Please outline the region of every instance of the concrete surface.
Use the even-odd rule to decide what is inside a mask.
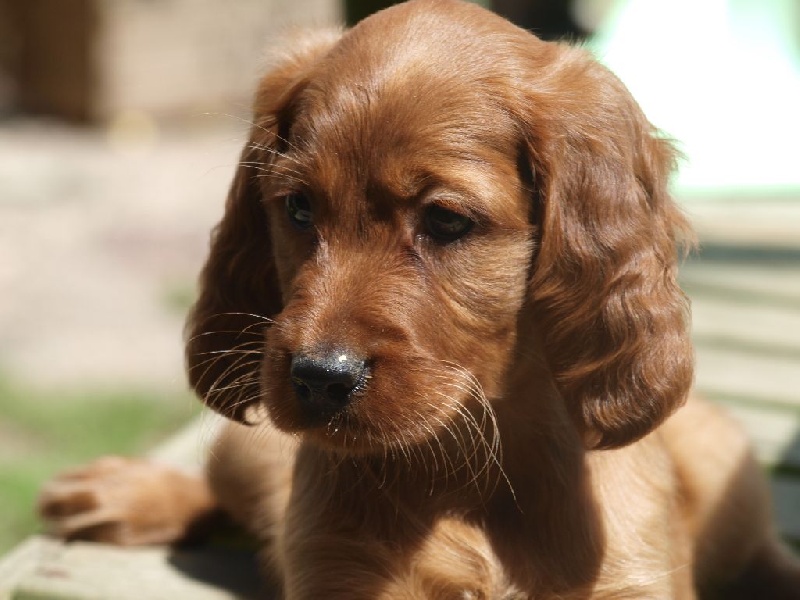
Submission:
[[[114,384],[183,386],[181,337],[184,308],[174,306],[176,297],[190,296],[207,248],[208,232],[219,217],[247,125],[233,117],[198,115],[189,130],[160,132],[154,129],[123,134],[69,128],[44,122],[26,122],[0,126],[0,371],[25,382],[44,386]]]

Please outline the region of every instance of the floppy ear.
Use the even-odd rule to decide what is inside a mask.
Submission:
[[[259,375],[265,331],[274,315],[282,310],[281,294],[274,260],[268,218],[261,201],[261,175],[268,169],[274,156],[283,150],[284,138],[289,125],[292,100],[305,82],[308,70],[340,37],[341,32],[319,31],[294,37],[291,53],[281,58],[260,82],[254,101],[254,118],[248,141],[243,149],[228,196],[223,217],[212,233],[209,255],[199,278],[199,295],[187,319],[185,352],[189,382],[208,406],[230,418],[246,422],[246,409],[260,398]]]
[[[685,400],[693,378],[693,357],[688,324],[688,302],[677,283],[676,233],[691,235],[687,224],[666,189],[677,155],[669,142],[659,136],[621,82],[582,50],[543,43],[524,93],[525,108],[518,110],[538,191],[539,241],[531,283],[532,306],[542,334],[548,362],[574,421],[582,431],[588,447],[607,448],[625,445],[648,433]]]

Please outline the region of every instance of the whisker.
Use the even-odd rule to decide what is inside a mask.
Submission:
[[[255,161],[241,161],[237,164],[253,168],[258,170],[267,171],[276,175],[285,175],[285,173],[289,173],[302,179],[304,175],[304,172],[298,169],[290,167],[291,166],[271,162]]]
[[[301,162],[298,159],[280,151],[273,147],[272,147],[254,142],[248,145],[248,149],[256,151],[264,152],[273,156],[281,158],[289,161],[301,166],[303,166]],[[285,141],[277,136],[273,136],[280,141]],[[292,149],[298,150],[296,147]]]
[[[469,473],[468,485],[477,484],[482,480],[485,484],[485,490],[490,493],[503,480],[517,504],[516,494],[509,478],[503,467],[502,450],[502,442],[496,414],[481,385],[475,376],[462,366],[450,361],[444,360],[440,362],[440,368],[424,367],[418,368],[440,381],[440,388],[451,389],[459,394],[453,395],[439,389],[432,393],[443,401],[436,403],[428,403],[428,408],[437,415],[430,419],[438,424],[454,441],[462,458],[458,461]],[[463,395],[473,400],[481,414],[477,415],[457,399],[457,395]],[[461,427],[456,426],[454,418],[464,426],[469,434],[463,435]],[[441,442],[439,436],[434,434],[431,438]],[[495,475],[486,478],[490,472]]]
[[[248,342],[243,342],[229,349],[199,352],[192,353],[192,356],[206,356],[211,355],[211,358],[206,359],[190,366],[187,371],[190,373],[196,369],[203,366],[218,362],[221,359],[231,355],[259,353],[263,355],[263,350],[251,350],[245,349],[251,346],[256,346],[260,348],[263,344],[259,341],[252,341]]]
[[[205,394],[205,398],[209,399],[219,391],[225,391],[225,387],[219,387],[224,381],[228,379],[230,374],[242,368],[247,368],[248,372],[243,375],[252,376],[257,372],[256,369],[252,369],[253,366],[258,365],[260,361],[254,360],[245,360],[247,356],[237,356],[217,377]],[[240,376],[236,376],[238,377],[232,381],[237,381]],[[209,371],[207,369],[203,376]],[[222,355],[219,358],[226,356]]]
[[[256,128],[282,142],[296,150],[299,149],[288,140],[259,124],[250,119],[245,118],[241,116],[222,112],[204,112],[205,116],[222,116],[236,120],[255,128]]]
[[[257,175],[254,177],[261,178],[280,178],[289,180],[302,185],[307,185],[306,181],[297,177],[290,176],[285,174],[277,174],[273,172],[267,172],[261,175]]]

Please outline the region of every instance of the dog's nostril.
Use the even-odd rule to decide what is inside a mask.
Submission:
[[[311,392],[310,388],[306,384],[301,381],[294,379],[293,384],[296,392],[301,399],[306,400],[310,398]]]
[[[337,404],[344,405],[347,401],[350,394],[356,386],[358,384],[350,386],[338,383],[327,386],[326,391],[329,398]]]
[[[342,408],[349,401],[353,391],[364,381],[367,367],[364,360],[344,351],[328,351],[323,354],[305,355],[294,355],[291,362],[290,374],[296,392],[300,400],[311,404],[317,409],[328,411]]]

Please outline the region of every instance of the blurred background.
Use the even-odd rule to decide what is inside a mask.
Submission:
[[[37,528],[32,508],[39,484],[57,470],[104,453],[144,453],[201,411],[184,382],[181,333],[184,315],[194,295],[195,278],[205,256],[209,230],[221,214],[224,198],[247,127],[249,96],[268,48],[280,43],[286,27],[353,23],[389,2],[324,0],[0,0],[0,554]],[[757,441],[761,460],[772,470],[781,525],[789,540],[800,540],[800,223],[800,3],[795,0],[495,0],[490,7],[546,39],[567,39],[587,45],[627,83],[653,122],[678,141],[686,157],[674,191],[695,224],[702,246],[683,268],[683,283],[693,299],[699,389],[733,409]]]

